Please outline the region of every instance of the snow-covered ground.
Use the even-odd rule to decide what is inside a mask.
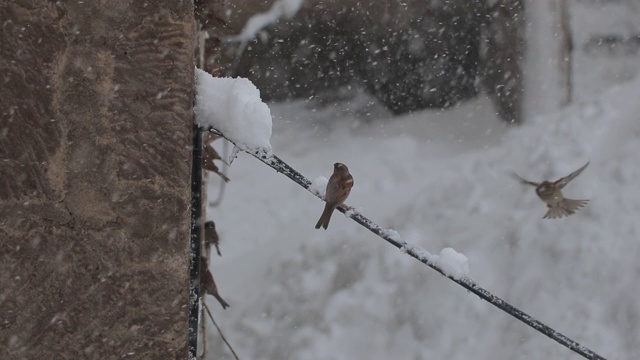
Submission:
[[[603,92],[596,98],[535,119],[518,128],[507,128],[496,117],[489,101],[483,98],[444,112],[426,111],[389,119],[383,108],[361,93],[350,101],[324,106],[315,100],[270,105],[274,119],[272,140],[273,152],[308,177],[329,176],[336,160],[347,164],[356,182],[347,203],[383,226],[398,230],[404,240],[414,242],[434,254],[448,246],[468,256],[471,279],[538,319],[609,359],[640,359],[640,261],[640,101],[640,78]],[[476,297],[434,271],[413,260],[337,212],[327,231],[313,229],[324,205],[313,195],[248,155],[242,153],[229,170],[230,181],[221,207],[208,207],[207,216],[215,221],[221,237],[222,258],[212,254],[212,270],[222,296],[232,305],[225,311],[211,298],[206,299],[218,322],[242,359],[575,359],[579,356]],[[591,164],[563,193],[571,198],[592,200],[587,207],[571,217],[558,220],[542,220],[546,208],[531,189],[508,177],[512,170],[533,181],[563,177],[589,160]],[[209,359],[231,358],[214,330],[207,335]],[[219,179],[211,175],[208,191],[212,200],[218,195]]]

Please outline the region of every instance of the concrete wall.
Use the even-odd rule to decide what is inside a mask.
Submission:
[[[190,153],[193,93],[193,6],[191,1],[160,0],[151,5],[141,1],[112,1],[57,2],[43,1],[4,2],[0,7],[0,82],[0,320],[0,359],[185,359],[187,332]]]

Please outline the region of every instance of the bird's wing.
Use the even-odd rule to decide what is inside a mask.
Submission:
[[[587,162],[587,163],[580,168],[568,175],[568,176],[561,178],[554,182],[555,185],[560,189],[561,189],[569,183],[569,182],[575,178],[589,165],[590,161]]]
[[[539,183],[534,182],[524,179],[514,172],[510,175],[512,175],[512,177],[518,181],[523,184],[534,186],[536,187],[540,185]]]

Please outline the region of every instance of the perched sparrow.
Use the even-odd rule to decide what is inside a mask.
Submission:
[[[208,268],[208,260],[204,257],[200,257],[200,283],[201,289],[203,289],[205,294],[209,294],[215,297],[224,309],[231,306],[219,295],[218,290],[211,272]]]
[[[229,182],[230,179],[218,168],[214,162],[214,160],[220,160],[226,164],[226,163],[215,150],[209,145],[205,145],[203,148],[202,166],[205,170],[213,172],[221,177],[225,182]]]
[[[576,210],[586,205],[589,200],[579,200],[565,199],[561,191],[569,182],[575,178],[588,166],[589,162],[588,161],[585,165],[568,175],[553,182],[545,181],[538,183],[526,180],[514,173],[513,174],[516,179],[522,183],[536,187],[536,193],[547,205],[549,209],[543,218],[550,218],[548,219],[560,218],[574,214]]]
[[[334,172],[331,176],[327,184],[325,198],[326,204],[323,212],[315,227],[318,230],[321,226],[326,230],[333,212],[336,207],[343,204],[349,195],[354,183],[353,178],[349,172],[347,166],[341,163],[334,163]]]
[[[221,253],[219,247],[219,237],[216,230],[215,223],[212,221],[207,221],[205,224],[205,247],[208,251],[213,243],[215,247],[218,255],[221,256]]]

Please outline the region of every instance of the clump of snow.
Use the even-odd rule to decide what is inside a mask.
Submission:
[[[247,42],[253,40],[256,36],[256,34],[264,28],[274,23],[279,19],[283,17],[290,18],[294,16],[301,6],[304,0],[276,0],[273,4],[269,11],[252,16],[247,22],[239,35],[228,38],[232,41],[240,41]]]
[[[458,280],[469,277],[469,269],[468,260],[466,256],[449,247],[448,247],[441,250],[439,254],[435,256],[434,265],[438,266],[443,272],[446,275]]]
[[[400,250],[405,253],[411,254],[421,261],[426,262],[433,265],[436,259],[436,256],[430,253],[424,249],[409,242],[405,242]]]
[[[309,188],[309,190],[313,193],[322,197],[324,197],[325,196],[326,188],[328,181],[329,180],[325,177],[323,176],[319,176],[313,180]]]
[[[361,214],[362,212],[362,207],[351,207],[347,209],[344,214],[346,217],[350,218],[357,214]]]
[[[247,152],[271,154],[272,149],[270,141],[272,130],[272,119],[269,107],[261,100],[259,90],[246,78],[217,78],[202,70],[196,68],[196,89],[195,120],[200,126],[211,126],[219,131],[239,148]]]
[[[382,235],[394,241],[399,242],[401,241],[401,237],[399,233],[395,230],[391,229],[383,229],[381,232]]]
[[[404,244],[401,250],[404,252],[409,253],[415,256],[420,260],[435,266],[441,270],[444,274],[457,280],[469,277],[469,269],[468,260],[466,256],[449,247],[443,248],[438,255],[432,254],[420,247],[409,243],[404,243]]]

